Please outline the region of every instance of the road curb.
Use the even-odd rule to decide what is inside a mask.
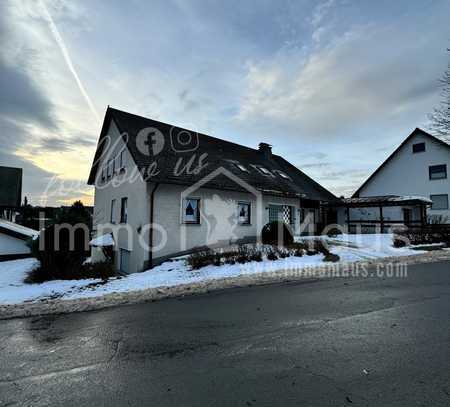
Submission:
[[[165,286],[123,293],[112,293],[97,297],[82,298],[70,300],[52,299],[34,302],[28,302],[20,304],[0,305],[0,319],[20,318],[44,315],[98,310],[115,306],[157,301],[164,299],[196,295],[233,288],[238,288],[288,282],[301,282],[308,283],[331,277],[325,273],[330,271],[331,263],[309,268],[313,275],[305,275],[304,269],[290,270],[283,270],[267,273],[243,275],[237,277],[217,279],[193,284],[186,284],[169,287]],[[342,269],[346,267],[356,269],[358,265],[365,264],[372,267],[378,264],[396,263],[415,264],[437,262],[450,260],[450,252],[432,252],[413,256],[386,258],[364,262],[338,263]],[[348,277],[355,277],[353,274]]]

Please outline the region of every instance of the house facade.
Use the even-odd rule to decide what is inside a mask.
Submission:
[[[295,233],[313,233],[329,219],[323,214],[322,203],[338,200],[335,196],[281,157],[272,153],[271,146],[261,143],[258,149],[254,149],[108,107],[105,117],[88,183],[95,186],[93,226],[94,237],[109,233],[113,234],[115,263],[118,269],[125,273],[141,271],[168,257],[207,247],[223,247],[237,242],[256,241],[263,226],[270,221],[281,220],[290,225]],[[102,259],[102,250],[93,247],[93,259]]]
[[[420,129],[416,128],[404,141],[360,187],[354,194],[352,198],[366,198],[391,195],[411,197],[421,197],[431,200],[430,205],[427,205],[427,221],[436,222],[450,223],[449,195],[450,191],[450,180],[448,176],[448,170],[450,166],[450,145]],[[412,220],[419,220],[421,215],[420,205],[411,208],[391,207],[389,216],[394,219],[402,219],[407,223]],[[371,210],[363,209],[365,218],[377,215],[377,208]],[[361,209],[354,209],[354,211],[361,211]]]

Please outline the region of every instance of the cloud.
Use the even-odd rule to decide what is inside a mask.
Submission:
[[[50,151],[57,151],[62,152],[66,151],[75,150],[80,147],[92,147],[96,145],[96,142],[92,139],[86,136],[81,136],[68,138],[64,138],[53,136],[44,137],[39,140],[37,150]]]
[[[0,116],[28,123],[34,123],[49,128],[55,128],[56,124],[52,112],[52,105],[22,66],[16,65],[14,66],[8,65],[0,55]]]
[[[439,41],[435,41],[436,32],[418,41],[412,27],[404,26],[399,21],[396,25],[388,26],[369,24],[352,28],[323,47],[315,49],[306,57],[303,52],[284,51],[264,60],[254,61],[249,64],[246,80],[246,85],[242,94],[240,111],[236,119],[243,128],[258,126],[262,131],[273,132],[277,129],[285,135],[309,137],[328,137],[364,127],[377,118],[386,121],[403,123],[419,115],[426,117],[427,109],[436,96],[438,88],[435,78],[439,77],[439,64],[425,57],[433,47],[438,55]],[[314,21],[321,21],[318,16]]]

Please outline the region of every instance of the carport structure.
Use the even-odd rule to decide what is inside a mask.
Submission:
[[[386,196],[356,197],[358,198],[343,198],[338,202],[330,202],[325,205],[338,209],[338,223],[347,226],[349,232],[353,232],[356,229],[364,233],[373,232],[378,230],[382,233],[397,225],[412,226],[423,226],[427,224],[427,207],[431,206],[432,202],[429,198],[417,196],[384,195]]]

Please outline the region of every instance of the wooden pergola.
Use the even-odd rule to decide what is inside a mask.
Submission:
[[[416,196],[407,196],[387,195],[385,196],[359,197],[357,198],[342,198],[340,201],[327,203],[327,207],[342,207],[346,208],[346,213],[347,217],[346,221],[347,225],[354,224],[379,225],[382,233],[384,232],[386,224],[391,225],[399,224],[427,225],[427,218],[426,213],[427,207],[431,205],[431,201],[427,198]],[[420,207],[420,219],[407,221],[398,219],[394,220],[384,218],[383,208],[388,207],[406,207],[404,206],[415,207]],[[350,208],[378,208],[379,212],[379,219],[355,220],[350,219]]]

